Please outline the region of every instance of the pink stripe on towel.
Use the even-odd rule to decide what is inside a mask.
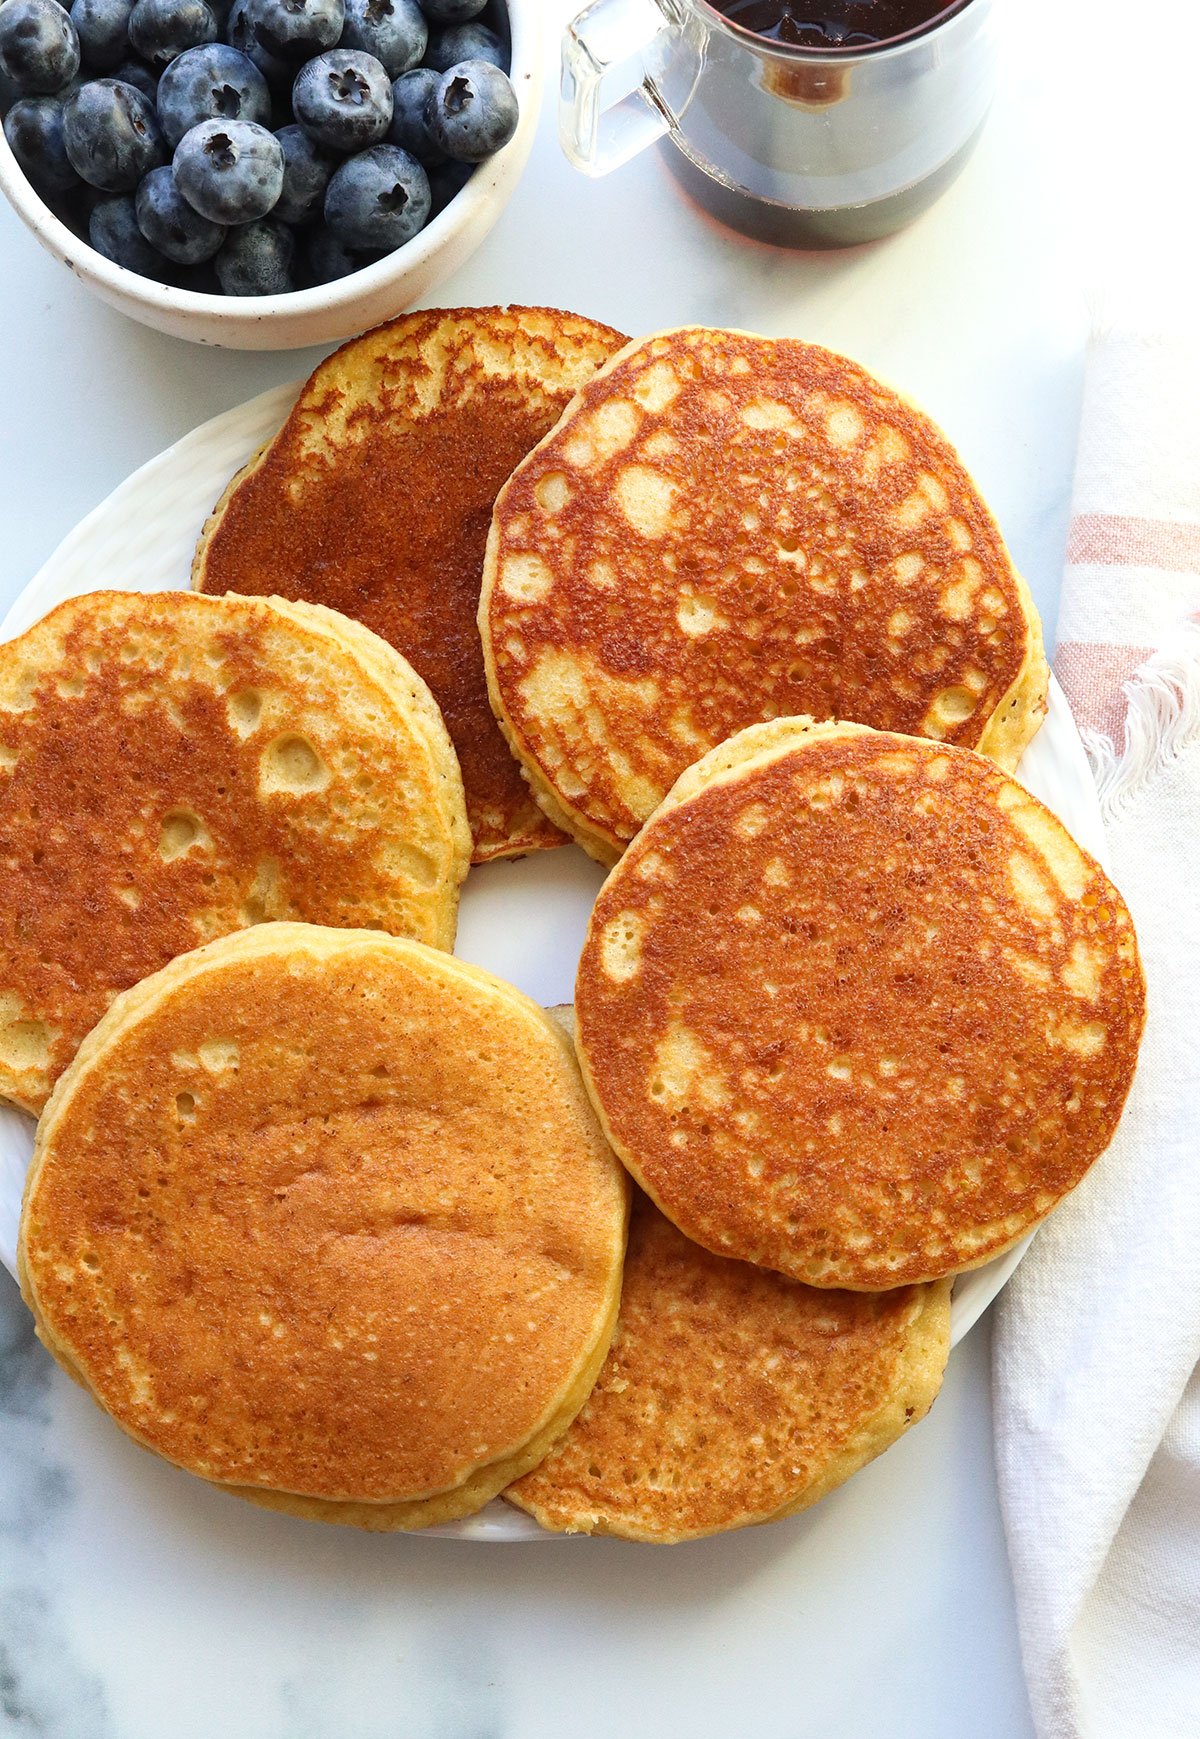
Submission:
[[[1200,523],[1100,513],[1085,513],[1077,516],[1071,524],[1067,549],[1067,563],[1150,567],[1185,573],[1200,573]]]
[[[1055,672],[1066,693],[1078,726],[1096,731],[1108,737],[1119,749],[1122,742],[1127,705],[1122,686],[1151,653],[1152,648],[1101,643],[1066,641],[1058,645],[1054,660]]]

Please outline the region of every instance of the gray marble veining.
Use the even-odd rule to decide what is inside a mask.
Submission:
[[[73,1500],[73,1481],[65,1465],[54,1454],[51,1388],[57,1376],[53,1362],[35,1338],[33,1323],[10,1276],[0,1273],[0,1534],[0,1710],[4,1732],[44,1739],[109,1739],[111,1732],[101,1680],[75,1657],[70,1636],[51,1600],[47,1545],[51,1534],[66,1522]]]

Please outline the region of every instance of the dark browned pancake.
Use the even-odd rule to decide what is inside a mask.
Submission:
[[[340,348],[314,372],[280,433],[233,481],[205,526],[196,555],[192,581],[199,591],[269,593],[325,604],[363,622],[400,650],[429,685],[442,711],[461,763],[476,862],[563,843],[532,799],[490,711],[476,620],[484,552],[495,495],[512,470],[555,422],[570,397],[625,339],[608,327],[556,309],[484,308],[427,311],[402,317]]]
[[[989,761],[970,751],[855,726],[780,720],[743,731],[687,772],[606,881],[592,916],[576,982],[577,1045],[587,1081],[617,1153],[682,1232],[715,1252],[757,1262],[818,1286],[877,1289],[940,1277],[984,1262],[1017,1241],[1075,1186],[1111,1139],[1132,1080],[1144,1018],[1144,983],[1133,926],[1118,891],[1047,809]]]
[[[584,1409],[540,1465],[507,1490],[506,1497],[555,1531],[609,1534],[656,1543],[674,1543],[790,1515],[819,1501],[926,1415],[940,1387],[949,1349],[950,1282],[873,1294],[817,1290],[746,1263],[712,1255],[686,1239],[640,1194],[632,1214],[619,1317],[611,1350]]]
[[[492,702],[546,812],[603,862],[613,862],[683,770],[720,741],[753,722],[794,714],[845,718],[977,748],[1011,770],[1042,719],[1048,677],[1036,611],[978,491],[946,438],[921,412],[849,360],[798,341],[687,327],[633,343],[585,384],[555,429],[520,466],[497,500],[479,612]]]

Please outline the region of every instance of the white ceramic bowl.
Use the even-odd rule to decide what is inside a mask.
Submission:
[[[52,214],[29,184],[0,132],[0,189],[40,243],[108,304],[132,318],[167,334],[201,343],[247,350],[286,349],[333,342],[354,335],[412,306],[465,262],[489,231],[514,190],[532,148],[541,93],[540,22],[544,0],[502,0],[510,21],[512,57],[511,74],[520,107],[519,127],[509,145],[478,168],[451,203],[409,243],[379,261],[331,284],[276,296],[228,297],[187,291],[147,279],[108,261]]]

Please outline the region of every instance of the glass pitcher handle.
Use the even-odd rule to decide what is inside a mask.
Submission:
[[[619,167],[667,131],[671,123],[647,82],[646,53],[670,26],[655,0],[597,0],[568,25],[563,38],[559,125],[561,145],[574,167],[597,177]]]

